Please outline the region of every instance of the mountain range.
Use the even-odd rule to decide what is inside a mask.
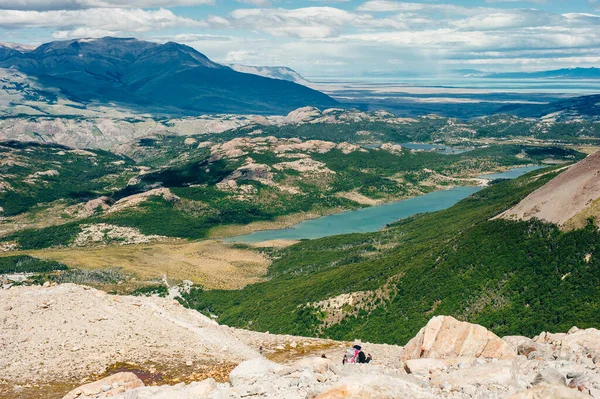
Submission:
[[[0,68],[15,70],[35,79],[42,87],[57,89],[70,100],[86,104],[115,104],[135,110],[157,114],[178,115],[188,115],[202,113],[236,113],[281,114],[306,105],[322,107],[334,106],[336,102],[325,94],[289,81],[238,72],[229,67],[214,62],[191,47],[172,42],[161,44],[129,38],[106,37],[99,39],[85,39],[49,42],[31,50],[22,47],[0,46]]]
[[[515,115],[522,117],[534,117],[539,118],[550,115],[556,115],[559,120],[569,120],[581,118],[595,120],[600,116],[600,107],[596,104],[600,103],[600,95],[588,95],[577,97],[563,99],[546,104],[514,104],[506,105],[498,109],[497,113],[503,113]]]
[[[518,72],[496,73],[490,73],[485,75],[485,77],[492,78],[503,78],[524,79],[528,78],[553,79],[596,79],[600,78],[600,68],[566,68],[561,69],[533,72]]]
[[[551,70],[531,72],[489,72],[472,69],[462,69],[454,71],[458,74],[465,77],[489,78],[508,79],[596,79],[600,78],[600,68],[590,67],[592,68],[585,68],[578,67],[574,68],[566,68]]]

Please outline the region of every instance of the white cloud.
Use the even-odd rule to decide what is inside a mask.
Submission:
[[[533,27],[553,25],[560,22],[561,17],[557,16],[553,17],[552,15],[536,10],[514,10],[502,11],[498,10],[494,12],[490,12],[479,15],[473,16],[463,19],[451,21],[450,25],[456,28],[466,30],[489,30],[508,29]]]
[[[93,8],[140,8],[163,7],[210,5],[215,4],[215,0],[0,0],[0,9],[7,10],[26,10],[30,11],[34,10],[38,11],[61,10],[71,10]]]
[[[260,55],[255,51],[239,50],[235,50],[237,51],[232,51],[228,52],[223,61],[223,62],[228,63],[246,63],[250,60],[260,58]]]
[[[308,7],[290,10],[281,8],[273,9],[239,9],[231,12],[231,22],[234,27],[264,32],[276,36],[288,36],[308,39],[332,37],[341,34],[346,27],[353,27],[370,29],[379,28],[404,29],[408,27],[400,20],[389,18],[377,19],[368,14],[354,13],[331,7]]]
[[[482,8],[470,8],[449,4],[414,3],[388,0],[371,0],[366,2],[357,8],[357,11],[370,12],[419,12],[423,11],[428,12],[434,11],[452,15],[473,15],[481,12]]]
[[[55,31],[52,35],[54,39],[61,40],[73,39],[82,38],[97,38],[109,36],[117,36],[119,32],[83,27],[70,30],[61,30]]]
[[[256,6],[259,7],[268,7],[272,4],[270,0],[235,0],[239,3],[243,3]]]
[[[141,32],[176,27],[206,27],[208,23],[178,16],[169,10],[163,9],[149,11],[137,9],[102,8],[96,9],[49,11],[30,11],[8,10],[0,12],[0,28],[57,28],[61,35],[75,34],[75,32],[84,32],[83,28],[87,28],[89,32]]]
[[[113,35],[147,35],[157,41],[172,40],[190,45],[217,61],[259,65],[288,65],[308,75],[322,74],[322,70],[334,74],[356,73],[398,68],[421,71],[479,62],[484,66],[511,68],[517,59],[538,60],[536,66],[552,65],[552,60],[560,58],[566,64],[568,59],[589,63],[600,56],[600,16],[591,9],[599,3],[590,3],[590,13],[575,12],[560,14],[541,10],[487,6],[467,7],[437,1],[413,2],[386,0],[367,0],[352,11],[333,6],[338,0],[315,0],[327,5],[292,9],[280,7],[268,8],[274,4],[290,4],[279,0],[236,0],[256,7],[240,8],[228,14],[219,12],[218,6],[209,10],[215,14],[198,21],[166,9],[145,10],[141,7],[159,4],[210,4],[213,0],[62,0],[51,1],[30,0],[0,0],[0,5],[29,6],[40,10],[0,10],[0,29],[11,39],[19,35],[26,37],[29,27],[54,30],[53,37],[59,39]],[[39,11],[50,4],[67,9]],[[159,36],[162,29],[182,34]],[[215,0],[217,5],[230,0]]]
[[[487,4],[488,3],[492,3],[490,4],[497,3],[509,3],[524,2],[528,2],[536,4],[546,4],[549,2],[546,0],[485,0]]]

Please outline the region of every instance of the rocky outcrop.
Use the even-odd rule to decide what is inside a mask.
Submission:
[[[152,197],[162,197],[165,201],[172,202],[176,202],[180,200],[180,198],[172,193],[168,188],[155,188],[141,193],[128,196],[121,199],[116,202],[108,209],[108,213],[117,212],[140,205],[142,202],[146,201]]]
[[[310,121],[321,116],[321,111],[314,107],[309,106],[300,108],[290,112],[284,119],[284,123],[291,124],[296,124],[305,123]]]
[[[459,321],[449,316],[436,316],[430,320],[426,326],[405,346],[403,360],[426,358],[433,358],[440,359],[465,357],[466,358],[484,358],[511,359],[516,357],[516,351],[510,345],[482,326]]]
[[[154,235],[143,235],[138,229],[130,227],[125,227],[103,223],[97,223],[99,224],[82,225],[80,233],[74,239],[72,246],[79,247],[85,247],[91,245],[117,243],[120,245],[141,244],[168,239],[164,236]]]

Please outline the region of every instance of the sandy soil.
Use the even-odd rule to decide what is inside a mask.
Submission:
[[[250,246],[257,248],[266,248],[270,247],[275,248],[281,248],[293,245],[300,242],[300,241],[296,240],[276,239],[275,240],[271,240],[255,243],[250,244]]]
[[[381,204],[381,201],[376,200],[363,195],[357,192],[343,192],[341,193],[337,193],[336,196],[342,198],[344,198],[357,203],[359,204],[368,205],[372,206],[375,205]]]

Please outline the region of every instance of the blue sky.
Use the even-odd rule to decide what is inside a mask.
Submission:
[[[367,74],[388,74],[421,73],[431,75],[444,75],[458,69],[476,69],[490,71],[529,71],[580,66],[585,67],[600,66],[600,0],[417,0],[411,1],[377,0],[45,0],[0,0],[0,41],[33,44],[73,38],[111,36],[134,36],[142,39],[162,42],[172,40],[190,45],[218,62],[254,65],[281,65],[290,66],[306,76],[361,76]]]

